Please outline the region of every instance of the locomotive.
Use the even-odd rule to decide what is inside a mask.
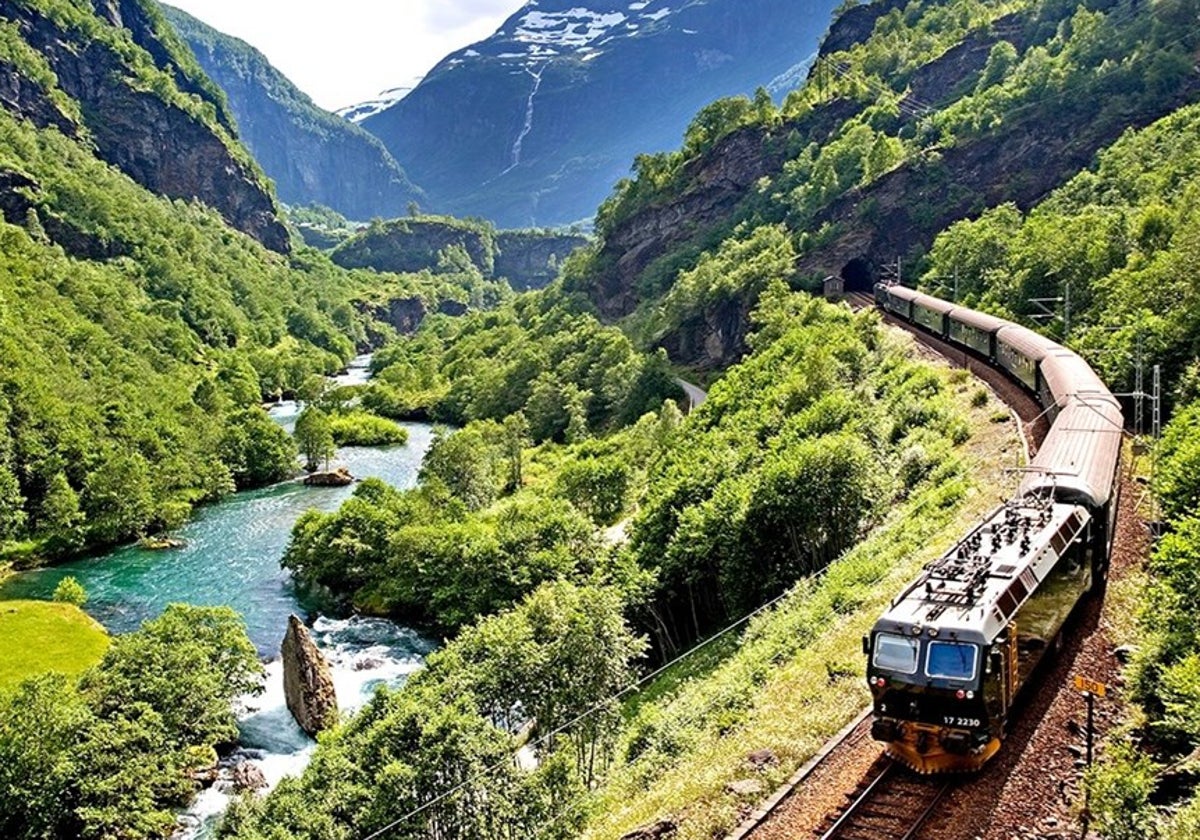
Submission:
[[[1104,585],[1115,528],[1123,418],[1119,403],[1087,363],[1073,351],[1020,325],[896,285],[878,284],[875,289],[876,303],[889,313],[997,367],[1031,393],[1053,422],[1044,442],[1027,468],[1014,498],[996,508],[942,556],[931,563],[892,602],[863,641],[874,714],[872,737],[887,744],[887,753],[921,773],[978,769],[999,750],[1018,698],[1046,652],[1058,646],[1063,625],[1085,594]]]

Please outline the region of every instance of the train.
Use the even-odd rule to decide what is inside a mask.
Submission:
[[[1014,497],[992,510],[949,550],[928,565],[891,603],[862,641],[873,704],[872,737],[885,743],[887,754],[920,773],[971,771],[980,768],[999,750],[1023,693],[1043,656],[1061,644],[1063,625],[1088,593],[1104,587],[1114,539],[1124,419],[1119,402],[1083,358],[1066,347],[1023,326],[898,285],[881,283],[875,286],[875,303],[889,314],[1001,370],[1035,398],[1052,423],[1044,441],[1028,465]]]

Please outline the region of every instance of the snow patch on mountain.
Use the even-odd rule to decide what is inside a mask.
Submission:
[[[563,12],[528,11],[518,22],[514,40],[526,43],[575,48],[586,47],[604,35],[612,28],[626,21],[626,15],[620,12],[600,13],[584,8],[576,7]]]
[[[419,80],[415,80],[413,85],[393,88],[381,92],[377,98],[340,109],[334,112],[339,116],[354,123],[359,123],[371,116],[385,110],[400,101],[411,92]]]

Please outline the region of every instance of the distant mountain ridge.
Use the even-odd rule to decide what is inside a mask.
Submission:
[[[751,93],[758,87],[792,78],[814,52],[835,5],[834,0],[674,0],[591,0],[585,8],[579,0],[537,0],[522,7],[490,38],[447,56],[408,95],[364,118],[354,107],[342,112],[361,119],[361,125],[380,138],[413,179],[428,192],[431,207],[441,212],[482,216],[502,227],[561,224],[589,218],[638,154],[677,147],[686,126],[701,107],[722,96]]]
[[[322,109],[270,64],[264,55],[244,41],[223,34],[177,8],[162,5],[166,18],[191,48],[203,70],[224,90],[242,139],[275,185],[280,200],[297,205],[316,203],[333,208],[347,217],[363,220],[376,216],[392,217],[404,214],[410,201],[422,202],[425,197],[379,140],[352,123]]]

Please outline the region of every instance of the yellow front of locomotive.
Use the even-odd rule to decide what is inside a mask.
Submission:
[[[1001,657],[987,655],[988,648],[979,641],[953,634],[939,638],[937,628],[910,627],[877,629],[863,641],[868,658],[867,679],[872,692],[875,718],[872,725],[872,737],[887,744],[888,754],[920,773],[958,772],[979,769],[999,748],[1004,726],[1004,705]]]

